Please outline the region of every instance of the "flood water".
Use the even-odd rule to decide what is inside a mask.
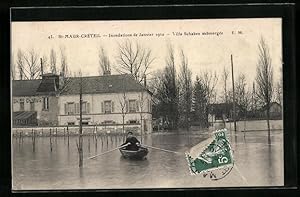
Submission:
[[[138,161],[124,159],[118,150],[112,152],[92,159],[88,159],[84,160],[83,168],[78,168],[78,155],[76,143],[79,137],[51,137],[36,137],[34,142],[31,137],[17,138],[12,138],[13,166],[13,190],[41,190],[64,189],[106,189],[129,188],[175,188],[198,187],[223,187],[283,185],[283,155],[282,132],[274,132],[272,135],[272,146],[265,145],[267,141],[266,134],[262,132],[258,133],[252,132],[245,136],[242,134],[238,135],[236,141],[232,141],[232,147],[234,151],[235,166],[230,174],[221,180],[214,181],[199,175],[193,176],[190,173],[187,161],[184,154],[192,146],[206,139],[208,135],[193,135],[189,137],[183,134],[150,134],[143,137],[143,144],[178,152],[183,154],[177,154],[153,149],[149,149],[147,159]],[[122,144],[122,137],[118,136],[98,137],[97,140],[91,136],[85,136],[83,149],[84,153],[84,159],[112,149]]]

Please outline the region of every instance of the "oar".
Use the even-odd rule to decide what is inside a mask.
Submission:
[[[99,154],[91,157],[86,158],[86,160],[89,159],[93,159],[99,156],[101,156],[108,153],[116,150],[127,146],[129,144],[124,144],[126,145],[123,145],[119,147],[113,149]]]
[[[184,153],[169,150],[155,147],[143,144],[142,146],[154,149],[163,151],[171,153],[179,154],[183,154]]]

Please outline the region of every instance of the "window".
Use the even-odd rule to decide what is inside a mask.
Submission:
[[[129,124],[136,124],[137,122],[137,120],[129,120]]]
[[[65,114],[80,114],[80,103],[75,103],[71,102],[73,103],[67,103],[67,106],[64,107],[66,107],[65,110],[66,111]],[[83,102],[82,105],[82,113],[84,114],[88,114],[90,110],[90,103],[86,102]]]
[[[84,114],[88,114],[89,113],[89,109],[90,107],[89,103],[85,102],[83,102],[82,105],[82,113]]]
[[[49,98],[48,97],[44,97],[43,100],[43,110],[49,110]]]
[[[111,113],[112,109],[111,111],[112,106],[111,105],[111,101],[105,101],[104,103],[105,113]]]
[[[113,113],[114,111],[114,102],[112,101],[103,101],[105,102],[101,102],[101,112],[104,113]],[[87,107],[89,111],[89,104],[87,104]]]
[[[21,101],[20,104],[20,111],[24,111],[24,101]]]
[[[67,109],[66,110],[68,111],[66,111],[68,115],[73,115],[75,113],[75,109],[73,101],[72,103],[67,103]]]
[[[80,112],[80,107],[79,103],[75,103],[75,114],[79,114]]]
[[[35,106],[33,101],[31,101],[30,104],[30,111],[34,111],[35,110]]]
[[[129,100],[129,112],[136,112],[137,110],[136,100]]]
[[[88,122],[82,122],[82,125],[88,125]]]

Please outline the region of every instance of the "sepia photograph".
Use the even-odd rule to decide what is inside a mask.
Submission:
[[[195,188],[284,186],[284,146],[283,103],[282,18],[226,18],[220,19],[103,20],[59,21],[11,21],[11,143],[12,191],[32,190],[133,189]]]

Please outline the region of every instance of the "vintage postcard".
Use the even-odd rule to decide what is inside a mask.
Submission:
[[[282,67],[282,18],[237,18],[231,19],[138,20],[11,22],[11,45],[12,173],[12,187],[13,191],[26,190],[113,189],[188,188],[278,186],[284,186],[283,114]]]

